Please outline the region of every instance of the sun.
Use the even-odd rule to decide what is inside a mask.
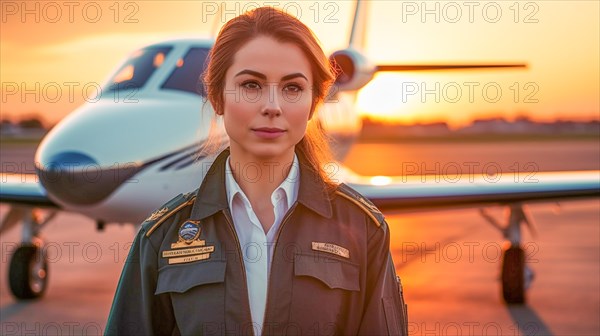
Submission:
[[[360,115],[373,119],[391,122],[414,123],[419,117],[419,110],[423,107],[414,99],[408,99],[403,83],[415,81],[409,75],[389,74],[377,74],[371,82],[358,93],[356,105]]]

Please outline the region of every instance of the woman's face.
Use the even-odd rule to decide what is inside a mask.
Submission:
[[[243,156],[247,159],[268,160],[279,161],[293,158],[294,147],[304,136],[309,118],[312,101],[312,73],[310,63],[298,46],[291,43],[281,43],[270,37],[259,36],[246,43],[235,55],[231,66],[226,73],[225,81],[223,114],[225,127],[230,139],[231,155]]]

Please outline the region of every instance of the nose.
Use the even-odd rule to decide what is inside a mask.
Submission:
[[[272,118],[275,117],[280,116],[282,112],[281,109],[281,98],[277,89],[279,87],[276,85],[269,85],[269,92],[262,111],[262,115]]]
[[[61,152],[52,156],[46,165],[39,165],[36,169],[41,182],[48,192],[63,202],[80,205],[91,205],[99,202],[107,197],[120,186],[139,171],[143,168],[134,164],[103,168],[92,158],[86,154],[78,152]]]

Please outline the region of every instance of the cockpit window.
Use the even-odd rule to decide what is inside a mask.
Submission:
[[[151,47],[139,50],[132,54],[126,62],[112,78],[108,81],[107,91],[134,89],[143,87],[154,71],[162,65],[167,55],[172,49],[172,47]]]
[[[178,60],[175,68],[168,78],[162,86],[162,89],[171,89],[184,91],[200,95],[205,97],[205,92],[201,78],[209,50],[208,48],[198,48],[191,48],[184,57]]]

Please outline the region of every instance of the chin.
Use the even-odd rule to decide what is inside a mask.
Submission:
[[[250,147],[245,148],[246,152],[260,160],[276,160],[287,154],[291,152],[293,153],[295,148],[294,146],[286,146],[282,144],[257,144]]]

